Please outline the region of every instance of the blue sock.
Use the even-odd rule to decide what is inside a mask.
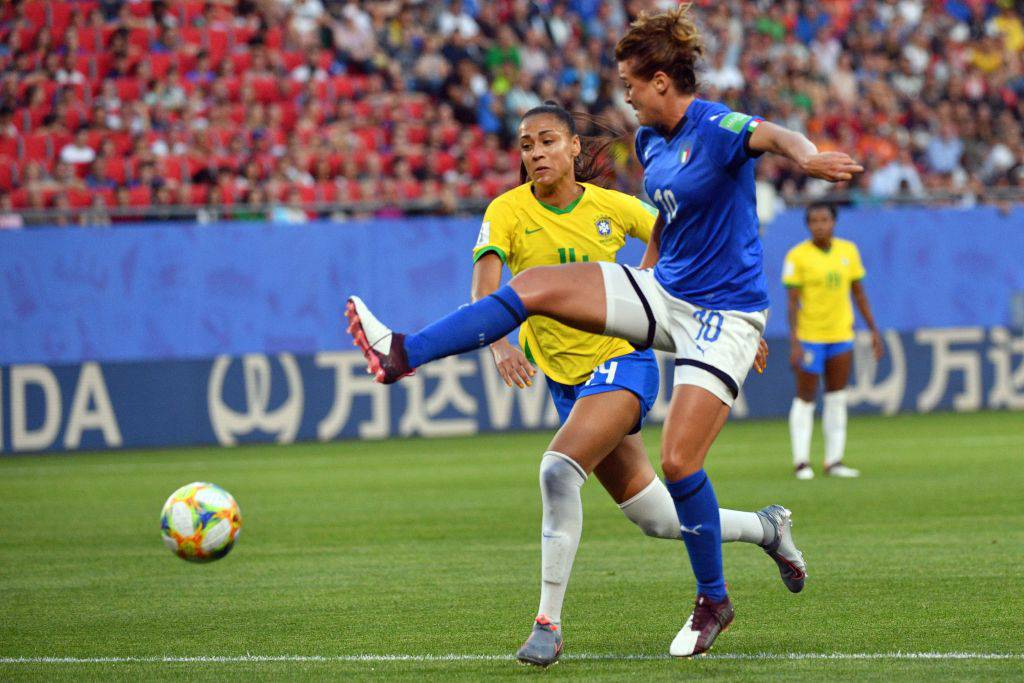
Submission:
[[[697,593],[706,595],[712,600],[718,602],[727,596],[722,563],[721,544],[721,531],[718,504],[712,485],[703,469],[679,480],[665,483],[675,503],[678,518],[683,528],[682,537],[685,543],[697,582]]]
[[[409,364],[414,368],[436,359],[454,355],[485,346],[503,337],[523,323],[528,315],[522,301],[514,290],[507,285],[474,303],[462,307],[413,334],[407,335],[404,342]]]

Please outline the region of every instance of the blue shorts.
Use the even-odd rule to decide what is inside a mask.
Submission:
[[[804,371],[814,374],[819,375],[824,374],[826,361],[834,357],[853,350],[853,340],[835,343],[826,343],[800,342],[803,350],[803,356],[801,366]]]
[[[658,396],[660,371],[653,350],[637,351],[610,359],[596,368],[589,379],[585,382],[574,385],[562,384],[547,377],[547,383],[561,423],[565,423],[576,401],[581,397],[610,391],[627,390],[638,396],[640,404],[640,418],[630,434],[639,432],[646,416]]]

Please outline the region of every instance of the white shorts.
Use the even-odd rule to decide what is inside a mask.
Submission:
[[[653,270],[641,270],[615,263],[601,262],[606,296],[606,335],[623,338],[640,348],[654,348],[675,354],[674,385],[689,384],[705,388],[730,407],[737,397],[744,380],[754,361],[767,318],[767,310],[752,312],[704,309],[672,296],[655,280]]]

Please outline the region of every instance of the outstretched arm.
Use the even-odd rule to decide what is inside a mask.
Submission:
[[[851,293],[858,309],[861,315],[872,334],[872,346],[875,359],[880,360],[884,354],[884,345],[880,334],[875,323],[873,316],[862,281],[858,280],[851,283]]]
[[[503,337],[489,345],[498,372],[507,385],[511,387],[514,382],[521,389],[531,384],[536,371],[520,350],[510,344],[507,338]],[[475,302],[491,294],[499,288],[503,263],[497,254],[492,252],[485,254],[475,262],[473,271],[471,299]]]
[[[819,153],[815,145],[802,134],[768,122],[761,122],[750,136],[749,145],[752,150],[760,152],[769,152],[787,157],[797,163],[806,175],[834,182],[851,180],[854,174],[862,173],[864,168],[844,152],[831,152]]]

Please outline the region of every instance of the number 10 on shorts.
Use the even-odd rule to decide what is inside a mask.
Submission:
[[[613,384],[617,369],[618,361],[607,361],[595,369],[585,386],[591,386],[599,374],[603,375],[605,379],[603,383],[608,384]]]
[[[714,342],[719,338],[724,320],[722,315],[719,311],[703,310],[696,310],[692,316],[701,324],[694,339],[698,341],[702,339],[710,343]]]

